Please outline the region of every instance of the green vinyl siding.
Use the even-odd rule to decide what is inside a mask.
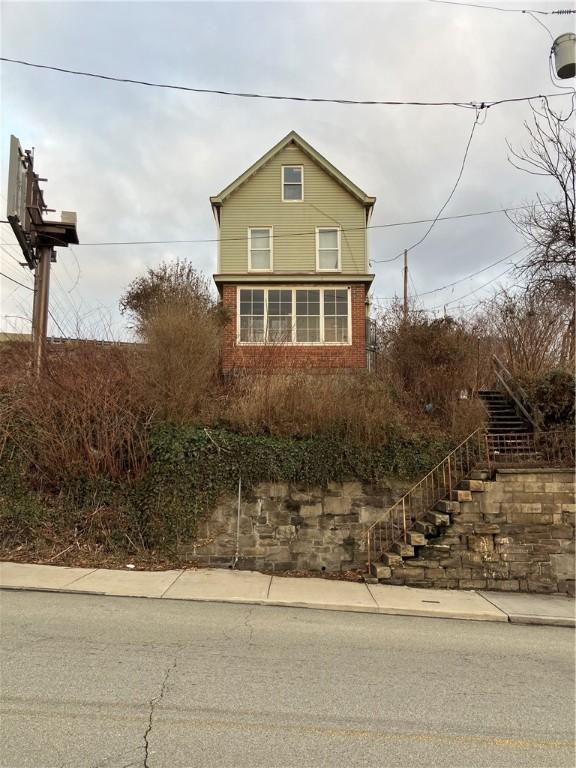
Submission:
[[[341,227],[341,273],[365,274],[367,270],[365,243],[366,234],[365,225],[366,209],[357,199],[297,146],[289,144],[224,200],[220,214],[220,273],[240,273],[248,271],[248,245],[246,240],[249,227],[258,228],[273,227],[273,272],[316,272],[316,227]],[[282,202],[282,169],[283,165],[303,166],[304,198],[302,202]]]

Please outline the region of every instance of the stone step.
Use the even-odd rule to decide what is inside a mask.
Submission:
[[[402,557],[398,554],[394,552],[386,552],[382,554],[382,564],[389,566],[396,566],[402,564]]]
[[[450,515],[439,512],[432,511],[428,511],[423,518],[427,521],[438,527],[443,526],[448,526],[451,521]]]
[[[470,474],[470,479],[474,479],[479,480],[488,481],[491,479],[490,472],[487,470],[472,470]]]
[[[407,538],[408,544],[413,547],[418,546],[426,546],[427,542],[426,536],[423,533],[415,531],[409,531],[407,534]]]
[[[434,510],[445,514],[456,513],[460,512],[460,503],[457,501],[452,501],[445,499],[437,502],[434,507]]]
[[[382,563],[371,563],[371,575],[377,579],[385,579],[390,578],[392,572],[390,567]]]
[[[485,489],[483,480],[470,479],[460,481],[459,485],[459,489],[461,490],[473,492],[484,492]]]
[[[417,521],[414,525],[414,530],[427,536],[432,537],[437,535],[438,531],[437,527],[433,524],[429,522],[423,521]]]
[[[407,557],[413,557],[415,553],[414,547],[412,545],[402,542],[395,542],[392,546],[391,550],[402,558]]]
[[[471,491],[467,490],[453,490],[450,496],[450,500],[461,502],[465,502],[472,501],[472,495]]]

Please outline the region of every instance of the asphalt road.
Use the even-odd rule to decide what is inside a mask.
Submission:
[[[8,591],[1,593],[0,764],[3,768],[49,768],[191,767],[269,768],[331,766],[420,767],[574,766],[574,633],[571,629],[282,608]]]

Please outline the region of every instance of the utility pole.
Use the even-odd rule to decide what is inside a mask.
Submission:
[[[408,270],[407,249],[405,249],[404,252],[403,285],[403,318],[405,324],[408,318]]]
[[[37,249],[38,262],[35,268],[33,316],[32,322],[33,364],[33,370],[36,377],[40,376],[45,351],[49,310],[50,269],[53,256],[52,246],[40,245]]]

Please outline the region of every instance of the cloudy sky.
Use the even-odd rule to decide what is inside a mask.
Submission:
[[[117,303],[125,287],[148,267],[176,257],[186,258],[206,274],[215,271],[215,243],[168,245],[88,245],[131,240],[211,240],[217,235],[208,200],[293,128],[377,201],[372,224],[379,225],[434,217],[456,181],[475,115],[473,111],[454,107],[362,106],[268,101],[170,91],[73,76],[1,62],[1,205],[5,214],[9,136],[15,133],[25,148],[35,147],[36,170],[48,179],[44,195],[51,208],[77,211],[81,246],[60,250],[53,274],[50,332],[99,336],[129,337]],[[549,71],[550,34],[529,15],[430,2],[159,2],[2,2],[1,56],[95,73],[204,88],[316,97],[414,101],[482,101],[561,92],[551,81]],[[523,254],[507,259],[523,242],[503,213],[438,223],[423,244],[410,253],[411,291],[426,308],[468,308],[511,277],[497,277]],[[542,179],[516,171],[507,161],[506,139],[520,147],[526,138],[523,122],[531,116],[527,102],[493,107],[483,114],[475,132],[461,181],[443,216],[519,206],[553,190]],[[0,276],[0,330],[27,330],[31,308],[31,291]],[[390,259],[423,236],[428,224],[372,229],[369,254],[374,261]],[[374,263],[376,304],[402,291],[401,259],[387,264]],[[0,271],[30,286],[30,271],[21,268],[9,225],[1,224]],[[539,16],[554,37],[573,28],[569,17]],[[501,2],[501,8],[570,9],[570,3],[540,1],[521,5]],[[485,272],[442,291],[428,293],[501,259],[505,260]],[[554,107],[568,106],[569,97],[558,97]]]

